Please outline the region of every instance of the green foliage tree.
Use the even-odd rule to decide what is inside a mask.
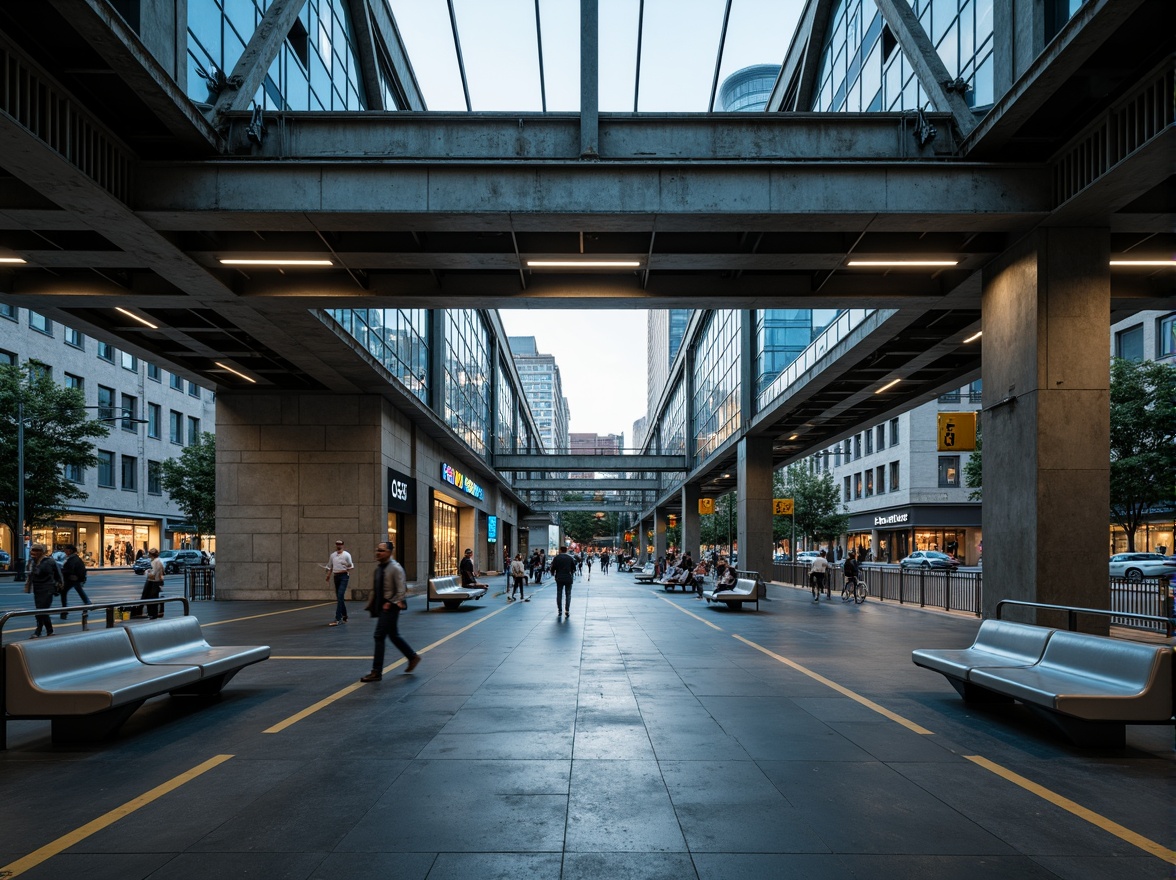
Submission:
[[[700,516],[700,532],[702,545],[724,548],[737,540],[738,528],[737,496],[734,491],[715,499],[715,514]]]
[[[64,513],[68,502],[88,497],[81,487],[65,477],[65,467],[90,468],[97,464],[93,441],[110,433],[107,425],[88,417],[82,392],[57,385],[49,376],[28,366],[0,365],[0,519],[7,525],[18,542],[24,528],[18,521],[18,404],[23,404],[24,432],[24,494],[25,524],[31,527],[49,526]]]
[[[975,448],[964,465],[963,470],[965,486],[973,490],[969,495],[969,500],[982,500],[982,414],[977,413]]]
[[[792,497],[794,501],[794,513],[797,533],[815,541],[830,541],[845,532],[848,526],[849,516],[847,509],[841,501],[831,473],[827,471],[820,474],[813,473],[807,464],[794,464],[784,470],[782,497]]]
[[[1171,509],[1176,503],[1176,365],[1151,361],[1137,362],[1116,358],[1111,361],[1110,395],[1110,485],[1111,517],[1126,533],[1129,550],[1135,550],[1135,534],[1148,514],[1158,509]]]
[[[195,529],[197,546],[201,546],[203,536],[212,534],[216,529],[215,480],[215,436],[205,431],[197,441],[184,449],[178,458],[170,459],[162,463],[162,484],[173,502],[178,506]]]
[[[570,540],[587,546],[598,544],[609,546],[616,542],[616,535],[621,531],[619,513],[607,511],[606,505],[602,505],[599,511],[583,510],[568,510],[560,513],[561,532]],[[576,493],[568,493],[563,496],[563,501],[576,502],[587,500],[583,495]],[[595,516],[597,512],[606,513],[602,519]]]

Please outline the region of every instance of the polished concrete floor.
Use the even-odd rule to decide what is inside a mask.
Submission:
[[[570,620],[556,619],[553,587],[537,587],[531,602],[507,604],[502,594],[451,612],[414,600],[401,631],[425,659],[411,676],[398,664],[377,684],[357,683],[370,667],[372,623],[356,605],[348,625],[330,628],[333,604],[193,603],[212,644],[270,644],[274,658],[243,671],[216,702],[197,705],[161,697],[144,705],[112,741],[82,746],[54,746],[45,722],[11,722],[8,751],[0,754],[0,877],[179,880],[183,878],[607,878],[871,878],[1156,878],[1172,876],[1174,759],[1171,727],[1129,727],[1127,750],[1106,752],[1076,750],[1014,705],[988,709],[964,705],[942,677],[910,664],[911,648],[969,644],[978,620],[868,601],[863,607],[811,600],[807,592],[772,585],[760,611],[735,612],[633,583],[631,574],[576,583]],[[23,637],[10,622],[5,639]]]

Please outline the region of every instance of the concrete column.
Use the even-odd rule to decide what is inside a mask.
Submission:
[[[757,571],[768,581],[772,570],[773,522],[772,504],[773,494],[772,442],[770,437],[746,437],[738,442],[737,450],[738,569]]]
[[[1083,551],[1107,546],[1109,499],[1109,391],[1108,346],[1110,305],[1109,236],[1105,230],[1041,229],[1020,242],[985,273],[982,300],[985,357],[982,364],[984,450],[983,454],[984,614],[994,617],[997,600],[1008,598],[1096,608],[1109,608],[1109,587],[1105,566],[1074,561]],[[1057,615],[1037,615],[1041,624],[1064,625]],[[1012,614],[1012,619],[1033,619],[1032,615]]]
[[[656,508],[654,514],[653,526],[654,532],[654,560],[666,554],[667,548],[666,530],[668,522],[668,518],[665,512],[660,508]]]
[[[640,519],[636,525],[636,541],[638,553],[638,562],[644,565],[649,559],[647,539],[646,533],[648,528],[646,519]]]
[[[698,511],[698,504],[701,497],[701,487],[694,483],[687,483],[681,488],[682,509],[681,524],[682,546],[684,551],[689,550],[697,563],[701,553],[700,544],[700,515]]]
[[[580,57],[581,89],[581,158],[597,158],[599,153],[599,0],[580,0],[581,26]]]

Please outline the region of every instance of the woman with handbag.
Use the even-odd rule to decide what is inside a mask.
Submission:
[[[164,582],[165,568],[159,557],[159,550],[152,547],[148,552],[151,562],[140,599],[154,599],[160,596]],[[147,607],[147,613],[151,620],[161,616],[162,605],[152,605]],[[139,618],[143,617],[143,606],[137,606],[131,616]]]

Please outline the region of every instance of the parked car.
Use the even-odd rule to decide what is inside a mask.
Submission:
[[[1161,554],[1146,552],[1131,552],[1112,555],[1109,561],[1109,576],[1114,577],[1121,577],[1136,583],[1146,577],[1153,577],[1176,574],[1176,557],[1167,557]]]
[[[812,560],[820,556],[820,551],[806,550],[797,553],[796,559],[796,563],[811,564]]]
[[[149,555],[144,554],[144,555],[136,559],[132,566],[133,572],[137,574],[144,574],[149,570],[151,562]],[[171,551],[163,551],[167,553]]]
[[[919,568],[925,570],[937,569],[942,570],[956,570],[959,566],[959,561],[953,557],[939,551],[917,550],[901,560],[899,565],[903,568]]]

